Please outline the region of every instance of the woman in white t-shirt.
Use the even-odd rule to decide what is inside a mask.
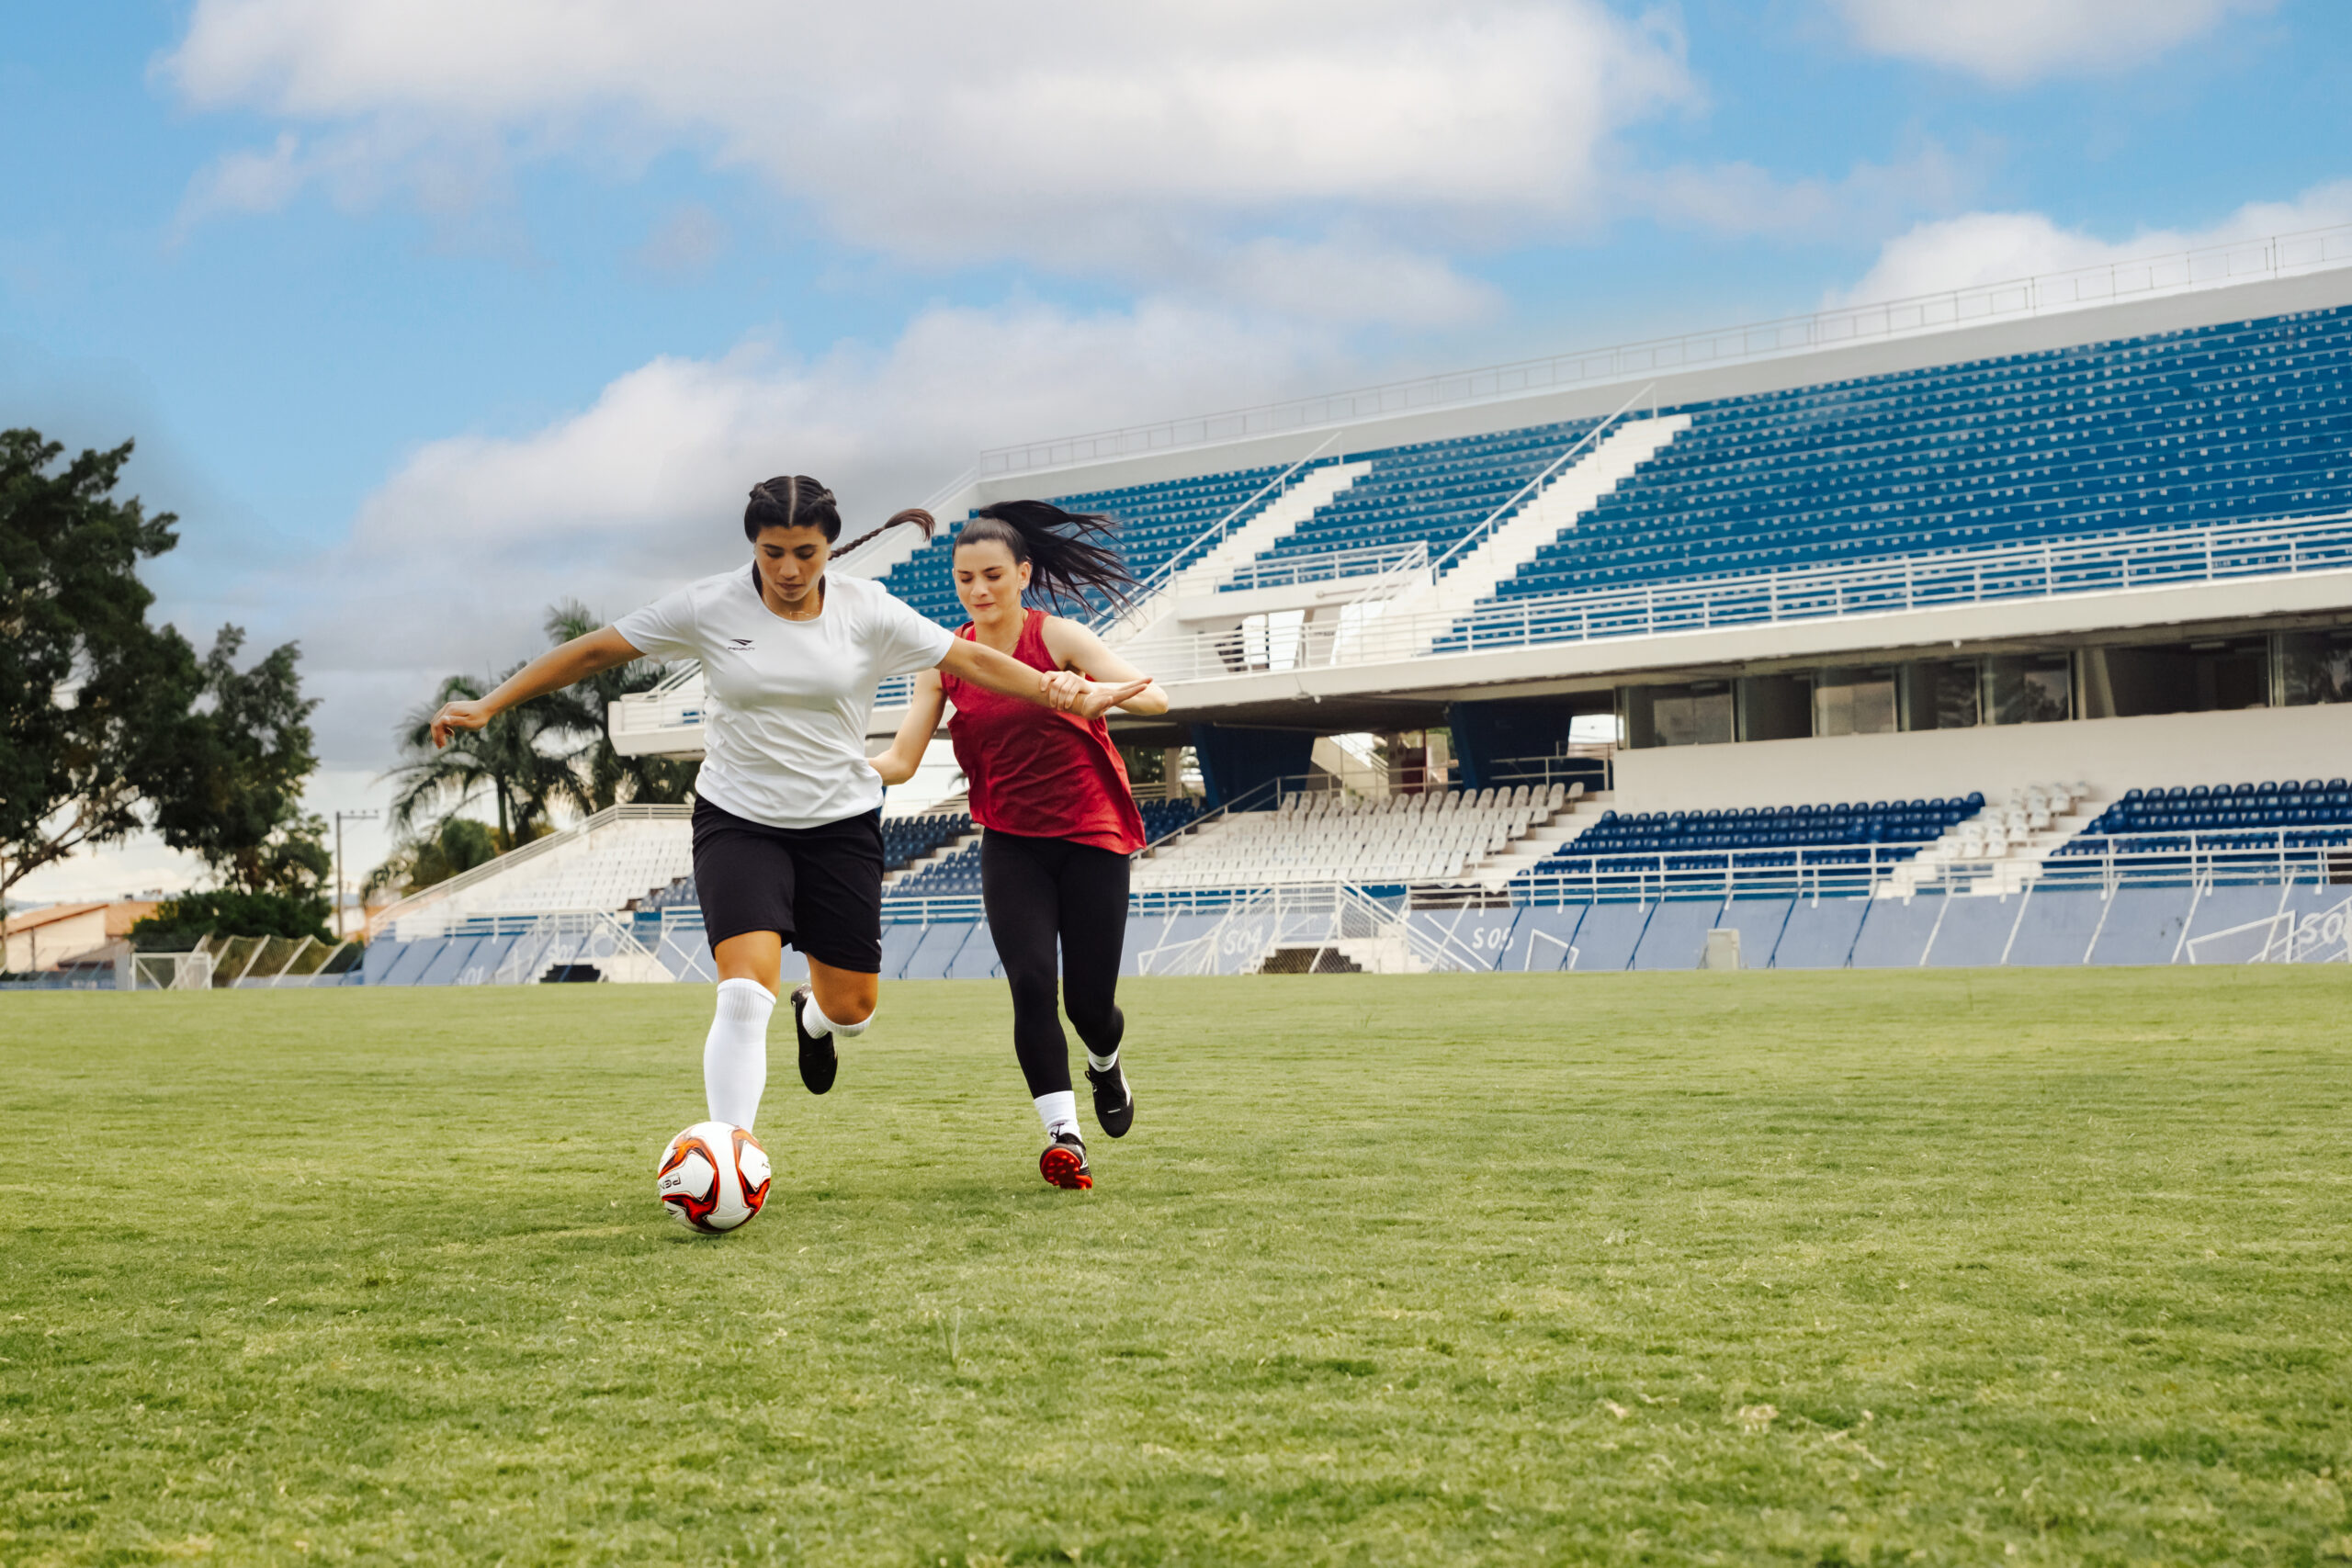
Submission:
[[[695,876],[718,976],[716,1013],[704,1055],[709,1116],[750,1130],[766,1079],[765,1031],[779,987],[783,942],[788,940],[808,957],[810,980],[792,994],[801,1075],[811,1093],[827,1092],[839,1066],[832,1037],[863,1033],[877,1004],[883,853],[878,825],[882,782],[865,756],[865,724],[881,681],[934,668],[992,691],[1091,718],[1137,695],[1150,682],[1097,683],[1069,671],[1043,671],[930,622],[871,581],[826,573],[842,525],[832,493],[806,475],[773,479],[754,487],[743,520],[752,564],[702,580],[535,660],[481,699],[446,704],[431,725],[435,746],[515,705],[646,655],[700,660],[707,684],[706,748],[693,818]],[[882,525],[933,526],[929,513],[910,509]]]

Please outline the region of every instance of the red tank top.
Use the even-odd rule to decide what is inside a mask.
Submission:
[[[1088,719],[974,685],[942,671],[942,689],[956,709],[948,726],[955,755],[968,782],[971,816],[983,827],[1019,836],[1062,839],[1122,853],[1133,853],[1145,845],[1144,831],[1123,761],[1102,718]],[[1044,639],[1045,611],[1030,609],[1012,656],[1024,664],[1046,672],[1059,668]],[[976,628],[967,621],[957,636],[973,639]]]

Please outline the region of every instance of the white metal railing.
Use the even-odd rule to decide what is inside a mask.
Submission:
[[[1452,936],[1414,926],[1405,912],[1359,886],[1343,881],[1270,886],[1229,893],[1216,925],[1197,935],[1170,940],[1136,953],[1138,973],[1148,976],[1202,976],[1254,972],[1277,948],[1353,946],[1377,972],[1478,970],[1487,965]]]
[[[1448,562],[1484,541],[1503,519],[1516,511],[1522,502],[1533,499],[1562,468],[1593,446],[1615,427],[1634,404],[1654,389],[1655,382],[1637,389],[1440,557],[1435,570],[1442,572]]]
[[[2237,881],[2273,883],[2309,880],[2352,880],[2352,846],[2309,841],[2346,830],[2341,824],[2188,832],[2077,835],[2041,863],[2039,883],[2043,886],[2096,886],[2106,891],[2130,884]]]
[[[1935,840],[1894,844],[1656,852],[1597,856],[1589,861],[1544,863],[1509,885],[1512,903],[1534,907],[1714,897],[1866,897],[1894,892],[1894,873]],[[2126,886],[2208,886],[2217,883],[2352,882],[2352,847],[2290,844],[2288,838],[2326,830],[2307,828],[2215,833],[2081,837],[2029,869],[2028,885],[2044,888],[2088,888],[2107,894]],[[2014,892],[2000,873],[2018,869],[2014,858],[1939,862],[1939,878],[1917,889],[1921,896],[1958,895],[1979,887]]]
[[[1155,600],[1172,586],[1177,577],[1227,537],[1237,521],[1253,513],[1260,505],[1284,495],[1296,477],[1323,456],[1345,433],[1337,431],[1225,514],[1218,522],[1187,543],[1118,603],[1106,605],[1091,619],[1091,629],[1106,636],[1128,621],[1148,625]]]
[[[630,921],[606,911],[560,911],[539,915],[502,956],[493,972],[463,979],[459,983],[507,985],[531,984],[556,967],[592,965],[602,971],[616,971],[626,978],[642,981],[673,977],[637,940]]]
[[[1221,592],[1237,592],[1272,587],[1286,587],[1387,574],[1396,571],[1426,571],[1431,564],[1431,552],[1426,539],[1408,542],[1330,550],[1243,563],[1219,585]]]
[[[983,477],[1078,465],[1119,457],[1184,449],[1288,432],[1304,432],[1433,408],[1496,401],[1552,390],[1786,355],[1944,331],[1987,321],[2174,294],[2352,264],[2352,224],[2213,245],[1876,303],[1851,305],[1755,323],[1393,382],[1323,396],[990,449],[981,453],[977,468]]]
[[[1514,905],[1553,907],[1603,901],[1649,901],[1705,897],[1791,896],[1809,898],[1869,896],[1891,879],[1896,868],[1912,861],[1932,840],[1915,842],[1603,854],[1575,862],[1547,862],[1512,879],[1507,890]]]
[[[2110,534],[2042,545],[2010,545],[1848,565],[1805,568],[1488,603],[1459,615],[1435,612],[1366,616],[1350,628],[1317,628],[1281,645],[1241,630],[1158,637],[1130,656],[1165,684],[1251,673],[1406,661],[1423,655],[1642,637],[1799,621],[1866,616],[1970,604],[2352,570],[2352,512],[2316,516]]]

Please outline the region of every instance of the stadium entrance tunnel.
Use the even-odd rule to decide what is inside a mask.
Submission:
[[[1281,777],[1305,775],[1311,769],[1315,730],[1250,729],[1214,725],[1195,725],[1192,730],[1192,742],[1200,766],[1207,807],[1214,811],[1243,799],[1255,791],[1269,790]]]
[[[1258,972],[1264,975],[1363,973],[1365,966],[1351,957],[1340,947],[1280,947],[1265,958]]]

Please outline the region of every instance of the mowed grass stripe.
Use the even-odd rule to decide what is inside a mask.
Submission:
[[[1092,1139],[1094,1193],[1046,1190],[998,985],[896,985],[830,1097],[808,1097],[780,1044],[760,1130],[778,1167],[768,1213],[723,1241],[687,1235],[656,1213],[650,1166],[667,1135],[699,1116],[704,988],[614,987],[0,999],[6,1269],[0,1302],[0,1562],[282,1561],[974,1562],[2278,1562],[2350,1554],[2352,1149],[2342,971],[2227,970],[1136,981],[1124,989],[1140,1117],[1128,1140]]]

